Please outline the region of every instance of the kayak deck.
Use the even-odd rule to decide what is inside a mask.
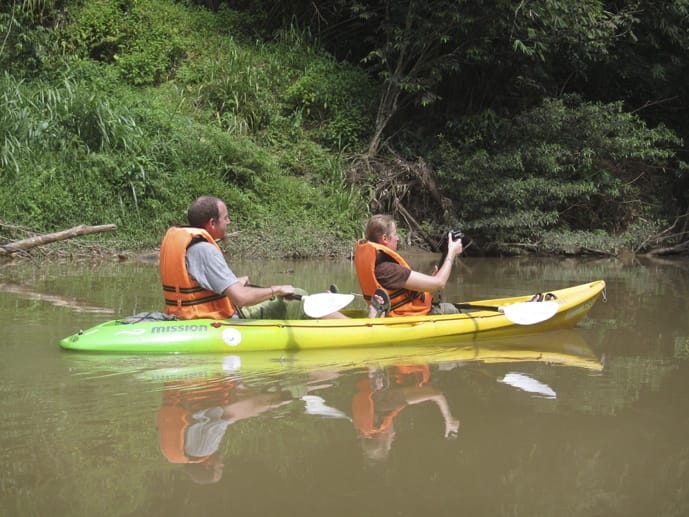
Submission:
[[[62,339],[59,344],[63,349],[99,352],[130,353],[183,353],[317,349],[412,344],[429,340],[448,339],[455,342],[480,336],[495,337],[525,334],[573,327],[587,314],[604,291],[606,282],[599,280],[589,283],[552,291],[558,308],[555,314],[538,323],[526,325],[516,324],[497,308],[530,301],[531,295],[475,301],[468,304],[494,308],[457,314],[412,316],[371,319],[364,317],[360,311],[345,311],[350,319],[288,320],[201,320],[148,321],[124,325],[121,320],[112,320]]]

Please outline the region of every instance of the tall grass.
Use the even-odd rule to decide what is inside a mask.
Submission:
[[[7,71],[0,76],[0,217],[7,222],[30,220],[38,232],[83,224],[117,223],[117,237],[136,247],[156,246],[167,225],[183,223],[188,202],[200,194],[213,193],[228,200],[235,229],[243,231],[233,243],[234,253],[301,256],[322,253],[341,243],[348,248],[365,205],[355,191],[345,187],[341,149],[356,144],[351,130],[366,112],[353,101],[348,104],[346,84],[365,83],[359,73],[347,70],[310,44],[307,36],[295,31],[272,42],[247,42],[240,31],[248,22],[226,8],[215,14],[185,4],[156,0],[66,2],[69,23],[53,33],[54,45],[46,49],[32,75]],[[339,125],[332,125],[323,112],[340,113]],[[330,72],[339,69],[343,73],[330,77]],[[35,8],[54,4],[37,2]]]

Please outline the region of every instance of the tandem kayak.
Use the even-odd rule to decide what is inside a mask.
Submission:
[[[78,332],[61,340],[60,345],[63,349],[94,352],[128,353],[227,353],[257,351],[295,351],[299,350],[412,344],[445,342],[455,344],[484,336],[490,338],[521,335],[549,330],[572,328],[587,315],[599,297],[605,296],[605,281],[599,280],[593,282],[551,291],[545,297],[547,301],[532,301],[533,294],[507,298],[482,300],[457,304],[463,312],[459,314],[414,316],[379,318],[367,318],[363,311],[343,311],[350,317],[346,319],[273,320],[230,319],[224,320],[197,319],[193,320],[149,321],[126,323],[122,320],[112,320]]]

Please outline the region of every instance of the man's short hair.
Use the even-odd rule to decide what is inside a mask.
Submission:
[[[219,211],[218,206],[221,201],[218,197],[212,196],[200,196],[192,203],[187,212],[188,221],[190,226],[198,228],[203,228],[210,219],[219,219]]]

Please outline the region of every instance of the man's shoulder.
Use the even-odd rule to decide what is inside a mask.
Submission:
[[[218,247],[207,241],[203,239],[201,239],[189,245],[186,251],[187,257],[197,257],[209,255],[217,255],[222,256],[222,252]]]
[[[189,246],[189,249],[195,248],[208,249],[217,249],[217,247],[213,244],[205,239],[201,237],[202,238],[195,238]]]

